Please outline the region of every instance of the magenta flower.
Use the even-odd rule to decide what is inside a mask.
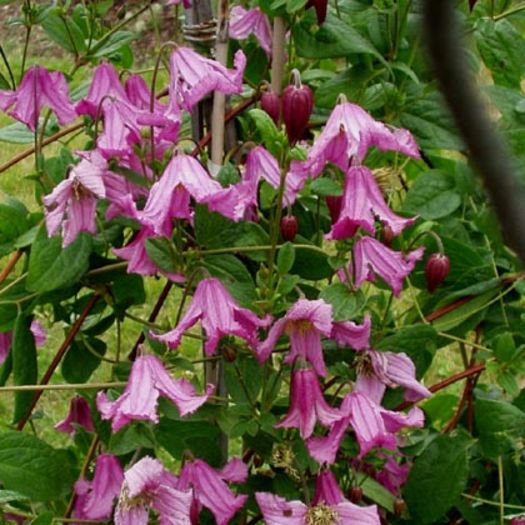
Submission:
[[[176,5],[182,3],[184,8],[187,9],[191,8],[192,5],[191,0],[167,0],[166,3],[167,6]]]
[[[416,158],[420,157],[418,148],[412,135],[406,129],[391,129],[386,125],[376,120],[360,106],[348,102],[344,102],[337,105],[332,112],[323,130],[312,146],[306,164],[312,176],[317,176],[322,170],[327,162],[332,162],[346,172],[349,166],[351,157],[355,157],[358,162],[362,161],[371,146],[375,146],[381,150],[389,150],[398,151],[409,156]]]
[[[87,96],[78,103],[76,107],[76,112],[80,115],[86,114],[95,120],[100,112],[99,106],[104,98],[129,102],[127,95],[120,81],[118,73],[114,66],[108,63],[104,63],[97,66],[94,71],[92,81]]]
[[[380,189],[371,171],[366,166],[356,166],[349,169],[345,177],[345,184],[342,205],[338,218],[326,238],[337,240],[348,238],[354,235],[358,227],[361,227],[373,235],[375,231],[375,221],[379,220],[390,226],[394,235],[398,235],[407,226],[413,223],[417,218],[405,219],[393,213],[385,202]]]
[[[406,254],[392,250],[374,238],[368,237],[363,237],[358,239],[353,248],[353,260],[352,265],[354,269],[355,286],[360,287],[365,280],[370,281],[374,281],[377,274],[391,287],[394,295],[398,296],[402,289],[404,279],[414,268],[416,263],[422,256],[424,251],[424,247],[420,247],[410,253]]]
[[[33,131],[37,130],[40,112],[44,106],[50,108],[56,115],[61,126],[67,124],[76,118],[75,110],[70,100],[68,86],[64,76],[61,72],[50,72],[40,66],[33,66],[27,70],[17,90],[13,92],[0,91],[0,110],[5,111],[14,105],[13,109],[9,113],[12,117],[28,126]]]
[[[171,348],[177,348],[185,331],[201,320],[207,339],[204,347],[206,355],[210,356],[214,353],[221,337],[228,335],[232,335],[242,338],[254,349],[258,342],[257,329],[268,326],[270,318],[261,319],[253,312],[238,305],[220,280],[212,277],[201,281],[197,287],[192,302],[183,318],[173,330],[161,336],[151,333],[151,337],[165,343]]]
[[[70,404],[69,412],[66,418],[57,423],[54,427],[56,430],[73,435],[75,434],[78,426],[83,427],[86,431],[91,432],[95,430],[91,414],[91,410],[87,401],[81,395],[77,395],[71,399]]]
[[[156,410],[159,396],[164,396],[174,403],[182,416],[194,412],[205,403],[213,390],[213,386],[209,385],[203,395],[197,395],[193,386],[188,381],[181,379],[176,380],[171,377],[157,357],[149,355],[150,356],[139,356],[133,364],[126,388],[121,396],[115,401],[110,401],[105,392],[99,392],[96,399],[97,407],[103,420],[112,419],[112,432],[116,432],[132,420],[148,420],[156,424],[159,420]]]
[[[109,454],[100,454],[97,458],[94,476],[92,482],[81,478],[75,485],[76,500],[75,504],[74,517],[82,519],[95,520],[101,520],[109,518],[111,514],[114,501],[120,493],[124,477],[122,469],[116,457]]]
[[[298,428],[302,439],[306,439],[310,437],[313,432],[317,420],[324,426],[329,426],[341,419],[345,415],[338,410],[331,408],[324,399],[315,371],[308,368],[295,369],[292,373],[290,391],[290,407],[287,415],[282,421],[275,425],[276,428]]]
[[[266,525],[311,525],[315,524],[360,525],[380,525],[380,520],[376,506],[360,507],[342,498],[338,503],[329,503],[322,500],[314,503],[309,507],[300,501],[288,501],[274,494],[257,492],[256,500],[264,517]]]
[[[192,489],[193,503],[192,524],[199,525],[198,517],[203,506],[209,509],[214,516],[218,525],[227,525],[232,517],[243,507],[247,499],[247,495],[235,495],[224,481],[242,482],[246,481],[248,473],[247,466],[237,459],[232,460],[220,471],[215,470],[202,460],[196,460],[185,463],[175,486],[180,490]]]
[[[401,464],[392,457],[388,457],[381,470],[375,473],[373,477],[394,495],[399,496],[400,492],[400,488],[407,481],[411,466],[409,463],[405,463]]]
[[[95,150],[81,160],[76,166],[71,169],[66,179],[62,181],[53,189],[52,193],[43,198],[45,209],[45,217],[48,235],[53,237],[61,228],[63,233],[63,245],[67,246],[74,241],[80,232],[84,231],[95,234],[97,230],[95,221],[97,200],[106,197],[103,176],[107,168],[106,162]]]
[[[234,60],[235,71],[229,70],[217,61],[206,58],[189,47],[178,47],[172,54],[170,58],[170,71],[171,75],[170,86],[170,97],[175,97],[175,104],[191,112],[194,106],[208,94],[214,91],[218,91],[227,95],[242,93],[242,82],[246,61],[244,53],[240,50],[235,53]]]
[[[192,501],[192,495],[190,491],[182,491],[175,487],[176,478],[168,472],[158,460],[146,456],[139,461],[124,473],[124,481],[114,517],[115,525],[147,525],[149,521],[149,507],[158,513],[160,525],[192,525],[190,518],[190,513]]]
[[[312,301],[305,299],[299,299],[290,309],[283,318],[279,319],[270,329],[267,339],[258,346],[256,356],[260,363],[267,360],[274,348],[283,331],[289,336],[291,348],[284,362],[291,363],[299,356],[311,363],[317,373],[322,376],[326,376],[326,368],[324,362],[321,343],[321,334],[329,338],[332,331],[332,306],[321,299]]]
[[[140,221],[151,227],[156,234],[171,237],[173,227],[172,222],[173,218],[192,220],[193,213],[190,208],[190,198],[194,198],[198,202],[205,202],[207,198],[221,190],[220,184],[212,179],[197,160],[188,155],[176,155],[169,163],[160,179],[152,187],[144,209],[140,216]]]
[[[229,36],[234,39],[246,39],[250,34],[254,33],[262,48],[271,56],[271,49],[272,33],[270,23],[267,16],[258,8],[246,9],[241,6],[234,6],[231,10],[230,15]]]
[[[361,325],[355,323],[351,321],[335,322],[332,327],[331,338],[335,340],[338,346],[345,346],[350,347],[356,350],[361,350],[369,348],[369,343],[371,327],[371,319],[369,315],[366,315]]]

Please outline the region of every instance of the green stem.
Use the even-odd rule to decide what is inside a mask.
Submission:
[[[25,73],[25,67],[28,49],[31,31],[31,25],[26,26],[26,34],[23,51],[21,69],[19,81],[20,83]]]
[[[98,268],[86,272],[85,276],[88,277],[95,275],[99,275],[116,270],[123,269],[127,267],[128,263],[127,261],[123,261],[114,263]]]
[[[6,55],[1,45],[0,46],[0,55],[2,58],[5,64],[11,81],[13,91],[14,90],[16,90],[16,82],[13,73]]]
[[[463,492],[462,496],[467,499],[488,505],[493,506],[501,507],[501,502],[497,502],[474,496]],[[514,505],[510,504],[504,504],[503,507],[509,509],[521,511],[525,511],[525,506]]]
[[[505,519],[505,512],[504,489],[504,483],[503,466],[503,462],[501,454],[497,459],[498,471],[499,495],[499,509],[500,525],[504,525]]]
[[[488,348],[484,346],[453,335],[444,332],[438,331],[440,332],[437,332],[439,336],[452,340],[459,343],[465,344],[483,351],[490,352],[492,351]]]
[[[497,21],[506,17],[512,15],[521,11],[525,10],[525,3],[514,8],[508,10],[493,17],[493,21]]]
[[[100,382],[98,383],[82,383],[60,384],[44,384],[22,385],[13,385],[0,387],[0,392],[34,391],[52,391],[73,390],[98,389],[117,388],[126,386],[128,382]]]
[[[264,251],[281,248],[284,244],[276,244],[275,248],[271,245],[242,246],[236,247],[231,247],[207,250],[199,250],[198,253],[204,256],[209,255],[213,255],[231,253],[244,253],[249,252]],[[325,254],[324,250],[319,247],[314,245],[300,244],[294,244],[294,249],[301,249],[315,251],[315,252]],[[183,252],[184,256],[189,252]]]

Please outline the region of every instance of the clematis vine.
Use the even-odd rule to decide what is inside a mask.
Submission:
[[[248,478],[248,468],[239,458],[233,458],[221,470],[217,471],[201,460],[195,460],[184,463],[175,486],[180,490],[186,490],[191,489],[193,499],[191,516],[193,525],[199,525],[199,515],[202,507],[209,509],[214,516],[218,525],[227,525],[235,514],[243,507],[247,499],[247,495],[235,495],[225,482],[243,483]]]
[[[208,278],[201,281],[196,288],[191,304],[183,318],[175,328],[162,336],[150,332],[150,337],[165,343],[171,348],[177,348],[185,331],[201,320],[207,339],[204,345],[205,354],[209,356],[214,353],[221,337],[228,335],[232,335],[242,338],[254,349],[258,343],[257,329],[266,327],[272,319],[268,317],[261,319],[252,311],[239,306],[223,284],[217,278]]]
[[[116,457],[110,454],[100,454],[97,458],[93,480],[89,481],[82,479],[78,480],[75,485],[75,491],[76,497],[74,511],[74,517],[83,519],[94,520],[101,520],[109,518],[112,512],[114,501],[119,495],[124,478],[122,469]]]
[[[118,501],[114,519],[116,525],[148,525],[150,508],[156,511],[161,525],[193,525],[190,519],[192,496],[191,492],[179,490],[175,486],[177,480],[170,472],[166,470],[160,461],[147,456],[140,460],[125,472],[122,487]]]
[[[33,132],[37,129],[39,116],[44,106],[48,107],[55,113],[60,124],[65,126],[76,118],[75,110],[69,96],[69,89],[64,75],[60,72],[51,72],[40,66],[36,65],[27,70],[16,92],[0,91],[0,110],[8,112],[10,116],[23,123]],[[12,107],[11,111],[7,110]]]
[[[158,423],[157,405],[159,396],[164,396],[177,406],[181,416],[194,412],[205,403],[215,388],[210,384],[206,389],[204,394],[198,396],[192,384],[184,379],[175,380],[171,377],[157,357],[150,355],[137,357],[133,364],[127,384],[123,394],[116,401],[110,401],[106,393],[102,392],[97,393],[96,404],[103,420],[112,420],[112,429],[114,433],[133,420],[148,420],[154,423]]]

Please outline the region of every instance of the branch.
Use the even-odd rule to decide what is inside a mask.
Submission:
[[[2,283],[8,276],[11,272],[22,255],[24,253],[20,250],[15,251],[12,256],[9,260],[6,266],[2,271],[0,274],[0,283]]]

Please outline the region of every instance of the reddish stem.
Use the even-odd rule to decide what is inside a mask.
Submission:
[[[79,316],[67,334],[62,344],[45,373],[40,383],[42,385],[46,385],[49,381],[75,337],[79,332],[84,321],[91,311],[99,299],[99,295],[95,294],[92,295]],[[39,400],[44,390],[36,390],[31,405],[27,413],[17,424],[17,430],[23,430]]]
[[[8,276],[14,268],[16,264],[22,255],[24,253],[20,250],[15,251],[12,256],[9,260],[5,268],[4,268],[0,274],[0,283],[2,283]]]

